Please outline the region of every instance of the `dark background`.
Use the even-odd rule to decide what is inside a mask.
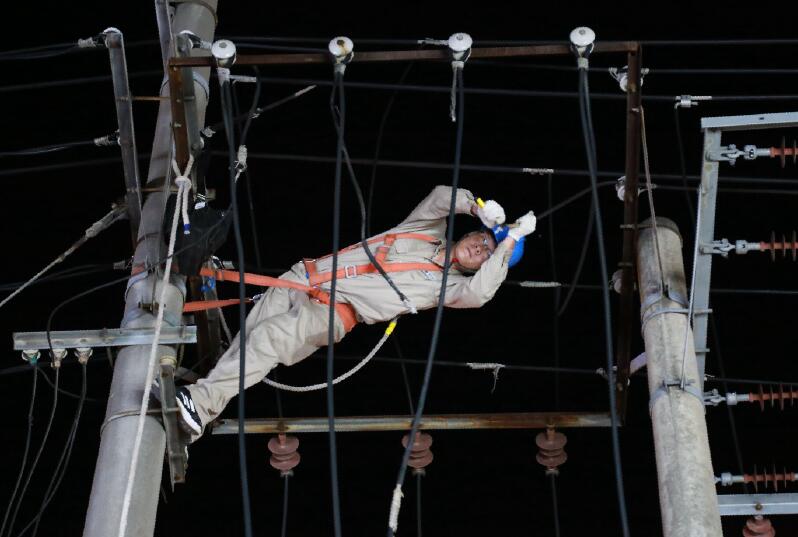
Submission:
[[[752,5],[622,6],[529,3],[313,5],[221,1],[217,35],[307,37],[299,46],[323,49],[327,39],[341,34],[353,37],[357,51],[386,47],[358,45],[358,39],[444,38],[463,30],[479,40],[566,40],[574,26],[590,25],[601,40],[664,40],[792,37],[795,33],[790,13],[757,13]],[[535,431],[433,432],[435,459],[423,481],[422,524],[425,535],[554,535],[549,484],[536,460]],[[3,283],[27,279],[66,248],[124,192],[119,161],[63,167],[66,163],[119,156],[112,146],[0,160],[4,244]],[[111,81],[12,91],[7,86],[109,74],[107,52],[100,49],[46,60],[4,63],[0,100],[2,151],[93,138],[116,130]],[[586,170],[576,99],[466,95],[464,164]],[[333,164],[250,158],[250,172],[264,268],[283,268],[303,257],[329,252]],[[554,291],[504,285],[493,301],[478,311],[446,311],[438,354],[441,360],[553,366]],[[604,411],[608,407],[605,383],[600,376],[503,371],[493,394],[491,373],[440,366],[433,374],[427,412]],[[789,381],[796,377],[793,362],[794,296],[712,294],[720,344],[712,343],[706,372],[718,375],[722,356],[727,377]],[[133,44],[158,38],[152,3],[14,3],[4,17],[0,51],[70,41],[116,26],[125,33],[131,74],[160,69],[160,52],[155,44]],[[795,45],[711,46],[644,46],[645,95],[768,95],[793,93],[794,75],[657,74],[657,68],[795,67]],[[208,436],[192,446],[188,483],[162,496],[156,535],[236,535],[242,533],[236,439],[230,436]],[[562,535],[619,535],[620,531],[608,429],[567,429],[569,458],[558,480]],[[399,433],[340,433],[338,438],[343,528],[346,535],[383,534],[392,490],[402,451]],[[761,159],[723,167],[715,237],[757,241],[794,230],[795,186],[731,182],[733,176],[794,179],[796,168]],[[112,370],[101,352],[88,364],[89,394],[67,475],[40,528],[41,535],[78,535],[82,531]],[[455,128],[448,118],[448,93],[399,92],[385,126],[381,158],[452,163]],[[656,536],[661,530],[647,392],[643,376],[632,379],[629,413],[620,437],[631,534]],[[248,141],[249,151],[334,157],[335,139],[328,108],[328,85],[256,119]],[[570,282],[583,243],[590,199],[585,196],[541,223],[510,279]],[[290,483],[289,535],[332,534],[327,435],[310,434],[300,437],[302,461]],[[555,173],[550,194],[545,176],[463,171],[460,185],[503,204],[511,220],[531,208],[538,212],[589,185],[586,175]],[[795,470],[793,408],[782,412],[743,404],[733,409],[746,472],[772,463]],[[21,365],[11,348],[12,331],[41,331],[52,308],[74,294],[124,274],[108,272],[32,287],[1,310],[5,369]],[[399,365],[377,361],[335,389],[337,415],[407,414],[407,398]],[[596,290],[578,290],[560,320],[561,366],[592,369],[604,367],[601,298]],[[451,183],[450,171],[380,166],[376,172],[373,230],[394,226],[436,184]],[[524,63],[573,66],[573,58],[467,64],[465,87],[577,91],[576,71],[533,69]],[[22,458],[30,397],[31,371],[0,375],[4,410],[0,498],[9,498]],[[260,536],[279,532],[283,483],[269,465],[265,435],[247,438],[254,527]],[[795,264],[756,253],[714,262],[712,287],[793,289]],[[680,112],[688,174],[700,173],[700,117],[794,110],[794,98],[711,102]],[[392,91],[347,89],[347,144],[352,157],[373,157],[379,124]],[[662,185],[681,186],[673,101],[645,100],[652,172],[678,175]],[[611,180],[622,174],[624,158],[624,99],[593,100],[599,167]],[[124,286],[120,284],[70,304],[53,321],[56,330],[117,327],[122,314]],[[64,444],[75,408],[75,399],[61,395],[54,426],[20,513],[16,531],[34,515]],[[132,254],[124,221],[87,244],[63,266],[120,261]],[[726,409],[709,407],[707,415],[715,472],[738,472]],[[433,321],[432,311],[401,319],[396,335],[406,358],[425,359]],[[656,190],[657,213],[675,219],[684,234],[688,270],[693,237],[684,191]],[[609,270],[619,261],[622,207],[611,188],[602,191]],[[287,416],[326,416],[324,392],[282,395]],[[406,65],[352,64],[346,81],[397,82]],[[335,348],[339,356],[363,356],[378,339],[384,327],[360,327]],[[406,84],[449,86],[452,74],[448,64],[414,64]],[[315,356],[279,375],[282,381],[299,385],[323,380],[324,361]],[[134,106],[139,153],[148,153],[156,116],[152,102]],[[261,385],[247,392],[247,417],[276,416],[273,390]],[[351,186],[344,182],[342,243],[358,239],[359,214]],[[330,66],[262,68],[263,76],[331,80]],[[32,447],[38,449],[52,401],[52,389],[39,380]],[[217,208],[228,205],[226,157],[214,157],[207,182],[218,190]],[[778,145],[785,134],[790,145],[794,132],[764,132],[724,136],[724,143]],[[407,479],[399,535],[415,533],[415,484]],[[591,235],[582,284],[600,284],[595,238]],[[264,83],[261,103],[273,102],[306,85]],[[621,96],[616,83],[604,72],[590,73],[591,91]],[[159,74],[131,78],[133,95],[157,94]],[[80,371],[71,357],[61,370],[64,390],[80,391]],[[623,55],[595,55],[592,67],[623,66]],[[213,79],[208,123],[221,119],[217,86]],[[776,530],[786,536],[798,526],[791,517],[775,517]],[[255,260],[247,211],[243,213],[248,263]],[[410,364],[407,371],[414,395],[420,386],[422,367]],[[723,519],[726,535],[740,535],[743,518]],[[372,168],[357,166],[360,183],[366,189]],[[225,260],[235,257],[232,239],[218,254]],[[251,101],[252,87],[238,88],[243,107]],[[634,327],[633,356],[644,350]],[[780,193],[752,193],[739,188],[781,189]],[[728,389],[743,392],[756,387],[732,382]],[[341,359],[335,367],[340,374],[355,362]],[[474,221],[457,221],[458,233],[469,230]],[[212,148],[224,150],[223,137],[215,136]],[[647,204],[641,198],[641,220],[647,216]],[[380,355],[397,355],[389,343]],[[553,226],[554,253],[547,238]]]

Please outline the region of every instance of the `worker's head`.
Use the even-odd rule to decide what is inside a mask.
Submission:
[[[491,256],[497,245],[497,243],[492,232],[487,229],[480,230],[471,232],[462,237],[454,246],[452,253],[452,257],[456,259],[459,266],[469,271],[477,271],[484,262]]]

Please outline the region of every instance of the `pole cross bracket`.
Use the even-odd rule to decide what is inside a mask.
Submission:
[[[676,388],[685,392],[693,396],[700,402],[703,408],[705,403],[704,394],[699,387],[695,386],[693,380],[686,380],[683,387],[681,379],[675,379],[673,380],[665,380],[651,396],[649,403],[649,412],[652,413],[654,405],[662,396],[669,395],[672,388]]]

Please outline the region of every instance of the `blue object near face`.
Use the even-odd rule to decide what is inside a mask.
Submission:
[[[518,263],[521,259],[523,257],[525,237],[521,237],[520,240],[516,240],[515,246],[508,262],[508,266],[512,267]],[[510,228],[503,225],[498,225],[490,230],[493,234],[496,241],[497,245],[507,237]]]

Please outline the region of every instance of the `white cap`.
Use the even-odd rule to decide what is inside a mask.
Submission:
[[[223,39],[215,41],[211,48],[211,53],[221,67],[227,67],[235,61],[236,53],[236,45],[230,40]]]
[[[569,37],[572,44],[579,48],[587,47],[593,44],[596,38],[595,32],[588,27],[582,26],[584,27],[577,27],[571,32]]]
[[[448,46],[452,51],[456,53],[460,53],[464,52],[468,50],[472,47],[473,41],[470,35],[466,33],[455,33],[449,37],[448,42]]]
[[[329,52],[336,58],[343,58],[353,52],[354,46],[353,42],[350,38],[343,36],[339,36],[334,38],[329,42],[328,47]]]

